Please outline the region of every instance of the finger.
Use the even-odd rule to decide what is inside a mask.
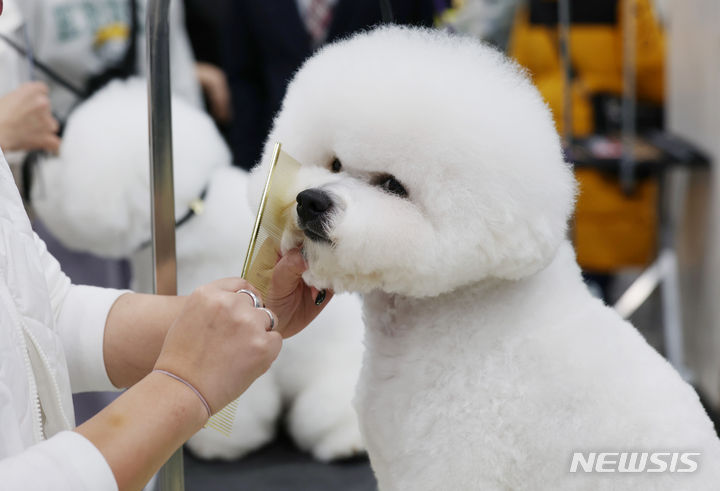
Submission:
[[[275,331],[271,331],[267,333],[270,340],[270,352],[271,360],[275,360],[280,353],[283,342],[283,337],[279,332]]]
[[[280,329],[283,338],[288,338],[295,335],[307,327],[326,307],[335,293],[330,290],[326,290],[326,300],[320,304],[317,304],[310,292],[310,287],[304,286],[305,290],[301,297],[301,305],[298,307],[297,312],[302,312],[300,320],[289,324],[284,324]]]
[[[221,83],[218,89],[217,104],[218,115],[218,119],[222,122],[228,122],[230,119],[231,110],[230,109],[232,103],[230,93],[226,83]]]
[[[271,331],[264,333],[263,356],[265,364],[263,371],[268,370],[277,358],[281,350],[283,342],[283,337],[277,331]]]
[[[269,332],[275,330],[279,327],[279,322],[277,317],[270,309],[264,308],[257,309],[267,315],[267,325],[265,330]]]
[[[222,101],[216,98],[214,98],[211,103],[213,116],[220,122],[225,122],[229,119],[227,117],[227,112],[225,107]]]
[[[287,251],[287,252],[278,259],[278,264],[284,260],[284,264],[283,266],[288,268],[293,271],[293,273],[299,276],[308,269],[308,265],[304,258],[300,248],[296,247]]]
[[[306,310],[312,318],[318,315],[330,302],[334,295],[333,290],[325,289],[327,290],[322,290],[315,294],[310,293],[310,294],[303,297],[303,301],[306,305]],[[318,297],[322,297],[320,302]],[[305,287],[309,290],[311,288]]]
[[[273,332],[277,332],[278,324],[278,318],[270,309],[262,308],[253,308],[246,312],[246,314],[253,327],[268,333]]]
[[[37,92],[43,94],[48,94],[49,90],[47,84],[44,83],[39,81],[32,81],[26,83],[25,86],[29,89],[35,92]]]
[[[222,123],[226,123],[230,121],[229,101],[223,99],[216,101],[214,109],[216,119]]]
[[[315,305],[320,306],[325,302],[329,302],[334,294],[333,292],[326,289],[324,289],[317,292],[317,294],[313,296]]]
[[[57,155],[61,143],[61,139],[55,135],[50,135],[44,139],[40,146],[42,149]]]
[[[248,299],[252,307],[258,308],[262,307],[263,303],[260,297],[252,291],[248,289],[243,288],[236,291],[234,293]]]
[[[225,278],[214,281],[212,285],[222,290],[234,293],[241,289],[246,289],[252,291],[258,298],[262,303],[262,298],[260,292],[251,284],[246,280],[239,277],[228,277],[230,278]]]
[[[38,110],[45,113],[49,115],[51,112],[51,104],[50,100],[48,96],[44,94],[37,96],[35,103]]]
[[[49,115],[47,119],[47,124],[49,129],[52,133],[56,133],[59,129],[59,122],[51,115]]]
[[[310,287],[310,291],[311,295],[313,298],[317,298],[317,296],[319,293],[321,291],[314,287]]]
[[[311,294],[311,298],[313,302],[313,311],[317,311],[318,313],[325,308],[325,307],[330,301],[334,295],[334,291],[327,289],[318,291],[315,295]]]
[[[53,117],[48,114],[41,117],[39,121],[39,126],[37,131],[40,132],[40,131],[55,134],[57,133],[58,126],[57,121],[55,121]]]
[[[302,280],[302,273],[307,270],[307,266],[303,257],[298,249],[292,249],[282,257],[276,265],[273,272],[273,289],[276,294],[280,296],[286,295],[294,291]]]

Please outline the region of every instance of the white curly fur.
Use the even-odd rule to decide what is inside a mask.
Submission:
[[[302,164],[297,191],[312,187],[326,192],[334,202],[326,230],[332,244],[306,239],[296,226],[285,231],[285,247],[303,241],[310,267],[305,280],[316,286],[363,292],[366,321],[366,351],[356,402],[370,458],[382,490],[639,490],[716,490],[720,479],[720,444],[696,394],[626,321],[590,295],[583,283],[571,246],[565,239],[567,221],[573,206],[575,182],[565,161],[549,111],[527,77],[499,53],[476,42],[430,31],[388,26],[326,47],[304,64],[293,79],[264,151],[277,141]],[[569,465],[574,451],[634,451],[701,451],[699,470],[691,474],[570,474]],[[407,199],[386,192],[372,183],[378,174],[392,174],[407,188]],[[330,170],[336,156],[343,166],[338,174]],[[262,166],[254,171],[254,184],[265,171]]]
[[[43,162],[35,182],[32,199],[37,213],[50,230],[68,246],[108,257],[130,257],[134,290],[152,291],[152,266],[149,246],[141,247],[150,237],[150,206],[146,84],[141,80],[113,83],[77,109],[68,122],[58,157]],[[339,295],[307,330],[284,343],[282,352],[269,372],[257,380],[240,399],[231,437],[227,438],[212,430],[201,430],[188,445],[200,457],[230,459],[241,456],[271,440],[284,407],[288,408],[287,428],[299,446],[324,461],[350,456],[364,451],[356,415],[351,403],[362,357],[362,328],[360,300],[351,295]],[[204,212],[177,229],[178,292],[185,295],[201,284],[240,273],[254,218],[246,194],[248,173],[230,166],[231,156],[210,118],[176,98],[173,102],[175,216],[184,216],[191,201],[207,186]]]

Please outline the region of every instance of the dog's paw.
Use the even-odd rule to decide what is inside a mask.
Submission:
[[[311,452],[316,460],[326,462],[343,459],[363,454],[365,453],[365,448],[356,415],[354,410],[343,420],[338,422],[330,431],[326,433],[312,446]]]
[[[272,440],[275,435],[277,421],[281,407],[280,395],[271,375],[268,373],[259,378],[239,399],[231,433],[227,436],[209,428],[203,428],[187,442],[187,448],[197,457],[203,459],[211,459],[232,460],[242,457]]]
[[[365,452],[365,448],[359,428],[357,415],[352,404],[353,386],[341,377],[329,377],[319,380],[299,394],[295,400],[288,415],[288,431],[301,449],[311,452],[316,459],[325,462],[351,457]]]

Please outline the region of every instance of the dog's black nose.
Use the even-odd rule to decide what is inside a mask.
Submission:
[[[299,219],[306,224],[316,220],[329,211],[332,207],[332,198],[325,192],[316,188],[311,188],[303,191],[298,194],[296,198],[297,203],[297,211]]]
[[[316,188],[312,188],[303,191],[297,195],[296,199],[297,203],[298,224],[306,237],[314,241],[319,242],[331,243],[327,230],[329,216],[329,212],[333,206],[332,198],[325,192]]]

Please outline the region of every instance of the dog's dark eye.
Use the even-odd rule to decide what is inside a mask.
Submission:
[[[337,158],[336,158],[332,161],[331,166],[331,170],[333,173],[337,173],[341,171],[342,165],[339,159]]]
[[[400,197],[407,197],[408,193],[404,186],[392,175],[382,175],[373,180],[373,184],[377,185],[385,191]]]

